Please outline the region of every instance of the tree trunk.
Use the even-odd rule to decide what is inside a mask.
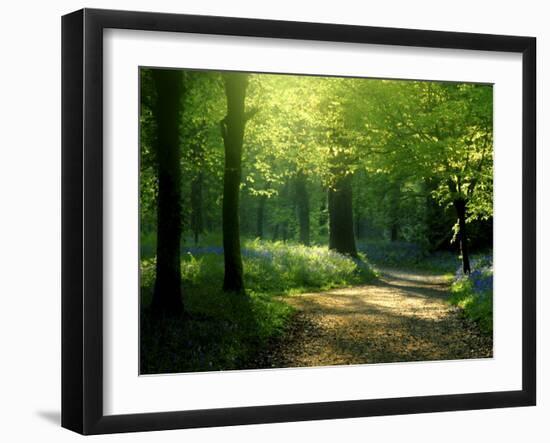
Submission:
[[[256,237],[262,239],[264,236],[264,218],[265,212],[266,196],[262,194],[259,198],[258,203],[256,215]]]
[[[328,195],[329,221],[329,248],[354,257],[358,257],[354,235],[353,220],[352,191],[352,175],[347,175],[337,179],[333,187],[329,188]]]
[[[199,236],[203,231],[203,215],[202,200],[203,178],[203,172],[199,171],[196,176],[192,179],[191,186],[190,205],[191,203],[191,226],[193,233],[195,246],[198,242]]]
[[[323,186],[322,190],[322,195],[319,210],[319,232],[318,230],[320,236],[323,236],[327,234],[327,200],[328,194],[327,190]]]
[[[246,74],[228,73],[223,75],[227,100],[227,115],[221,123],[221,127],[225,150],[225,159],[224,182],[222,214],[222,223],[225,269],[223,290],[227,292],[244,292],[243,269],[240,245],[239,214],[239,194],[241,179],[242,146],[246,119],[244,109],[246,88],[248,79]]]
[[[272,241],[276,242],[275,241],[277,240],[279,232],[279,223],[276,223],[274,227],[272,237]]]
[[[400,194],[401,184],[398,182],[392,182],[390,190],[388,192],[388,206],[389,221],[390,233],[390,241],[394,242],[398,240],[399,230],[400,198]]]
[[[283,221],[282,223],[281,221],[281,233],[282,241],[286,243],[286,242],[288,239],[288,223],[287,221]]]
[[[457,213],[459,225],[458,239],[459,241],[462,258],[463,270],[464,274],[469,274],[471,271],[470,266],[468,246],[468,241],[466,229],[466,202],[463,198],[455,200],[453,203]]]
[[[299,227],[299,237],[302,244],[309,246],[310,242],[310,224],[309,201],[309,196],[307,188],[307,183],[305,175],[301,170],[295,178],[295,195]]]
[[[355,205],[354,210],[355,208],[354,223],[354,228],[355,238],[359,240],[363,238],[362,221],[362,217],[361,213],[357,210],[357,205]]]
[[[394,242],[398,240],[398,227],[397,223],[393,223],[391,226],[390,234],[390,238],[391,242]]]
[[[154,110],[156,121],[156,145],[158,168],[157,236],[156,273],[152,304],[153,312],[175,315],[180,314],[183,310],[180,262],[181,219],[181,181],[179,135],[179,126],[181,107],[181,98],[183,86],[181,73],[175,70],[153,70],[153,78],[157,93],[157,100]]]

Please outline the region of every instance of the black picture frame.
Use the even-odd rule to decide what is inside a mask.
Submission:
[[[536,404],[536,156],[536,38],[312,23],[156,13],[84,9],[63,16],[62,21],[62,426],[83,434],[95,434],[294,421],[525,406]],[[522,390],[493,392],[280,405],[117,415],[104,415],[103,410],[102,273],[103,255],[103,121],[103,30],[107,28],[323,41],[506,52],[522,54],[523,79],[522,116],[523,200],[522,231]]]

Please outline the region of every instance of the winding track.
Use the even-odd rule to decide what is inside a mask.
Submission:
[[[492,357],[492,338],[481,335],[474,325],[463,320],[458,309],[448,304],[448,285],[444,276],[405,270],[383,269],[379,280],[372,284],[323,292],[288,296],[283,299],[297,309],[297,313],[285,337],[272,348],[264,362],[271,367],[296,367],[412,361],[441,360]]]

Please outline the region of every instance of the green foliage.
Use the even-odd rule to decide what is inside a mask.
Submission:
[[[287,293],[303,292],[309,290],[323,290],[368,282],[374,278],[374,274],[366,262],[366,258],[361,262],[330,250],[326,247],[317,246],[309,247],[303,245],[280,242],[268,242],[257,240],[245,242],[244,263],[247,287],[254,292]]]
[[[377,237],[417,243],[431,250],[447,248],[456,235],[456,218],[452,204],[457,197],[467,200],[467,223],[472,226],[492,218],[492,86],[456,83],[281,75],[251,74],[246,100],[246,109],[255,111],[246,125],[243,150],[240,212],[243,235],[257,235],[257,207],[264,205],[263,235],[272,239],[297,240],[299,231],[296,216],[298,201],[292,191],[294,178],[300,174],[306,180],[310,205],[311,239],[326,237],[326,215],[322,213],[327,191],[340,176],[353,175],[353,208],[356,225],[368,225],[368,231]],[[181,137],[183,184],[184,231],[204,235],[220,228],[221,197],[223,186],[223,146],[219,124],[225,113],[225,98],[220,72],[184,71],[185,91]],[[140,204],[143,230],[155,230],[156,173],[154,167],[153,122],[150,111],[155,95],[150,83],[150,70],[142,68],[141,157]]]
[[[265,345],[284,331],[293,311],[278,295],[347,286],[367,282],[373,279],[375,275],[363,256],[363,261],[353,260],[322,247],[307,247],[302,245],[259,240],[245,240],[243,247],[245,282],[248,289],[247,296],[222,293],[220,283],[223,279],[223,256],[217,246],[183,254],[181,265],[185,305],[189,318],[167,318],[157,321],[148,312],[155,272],[155,258],[141,260],[141,303],[142,309],[141,340],[141,373],[153,373],[239,369],[255,366],[254,358]]]
[[[364,254],[361,260],[356,260],[330,250],[326,247],[316,246],[308,247],[300,244],[254,240],[244,240],[242,252],[246,287],[249,293],[278,295],[288,293],[304,292],[310,290],[322,290],[370,282],[375,276]],[[223,277],[223,253],[220,247],[200,247],[183,254],[181,264],[182,280],[187,293],[204,288],[215,291]],[[155,270],[155,258],[149,258],[141,261],[141,286],[146,288],[153,286]],[[147,297],[141,300],[147,305],[149,301]]]
[[[481,330],[488,334],[492,333],[493,323],[493,312],[492,297],[481,298],[474,293],[472,287],[472,283],[467,281],[453,283],[452,290],[453,295],[450,302],[463,309],[466,316],[480,325]]]
[[[151,315],[146,306],[142,305],[140,364],[142,374],[169,373],[257,368],[254,359],[267,342],[282,333],[287,322],[293,311],[289,305],[269,297],[256,294],[248,296],[234,294],[229,297],[218,288],[207,287],[190,289],[185,294],[187,317],[169,317],[158,319]]]
[[[466,317],[477,323],[482,331],[487,334],[492,334],[493,328],[493,302],[492,279],[492,264],[490,270],[484,269],[482,263],[475,266],[482,270],[475,271],[479,274],[469,277],[462,276],[457,278],[453,283],[451,287],[452,296],[450,302],[462,309]]]

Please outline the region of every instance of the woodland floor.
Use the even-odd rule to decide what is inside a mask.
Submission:
[[[449,296],[449,283],[443,275],[407,270],[383,269],[378,280],[371,284],[323,292],[287,296],[283,299],[296,308],[296,313],[285,335],[270,345],[256,363],[256,367],[294,367],[458,359],[492,357],[492,337],[481,334],[476,325],[464,319],[459,308],[452,306],[446,301]]]

